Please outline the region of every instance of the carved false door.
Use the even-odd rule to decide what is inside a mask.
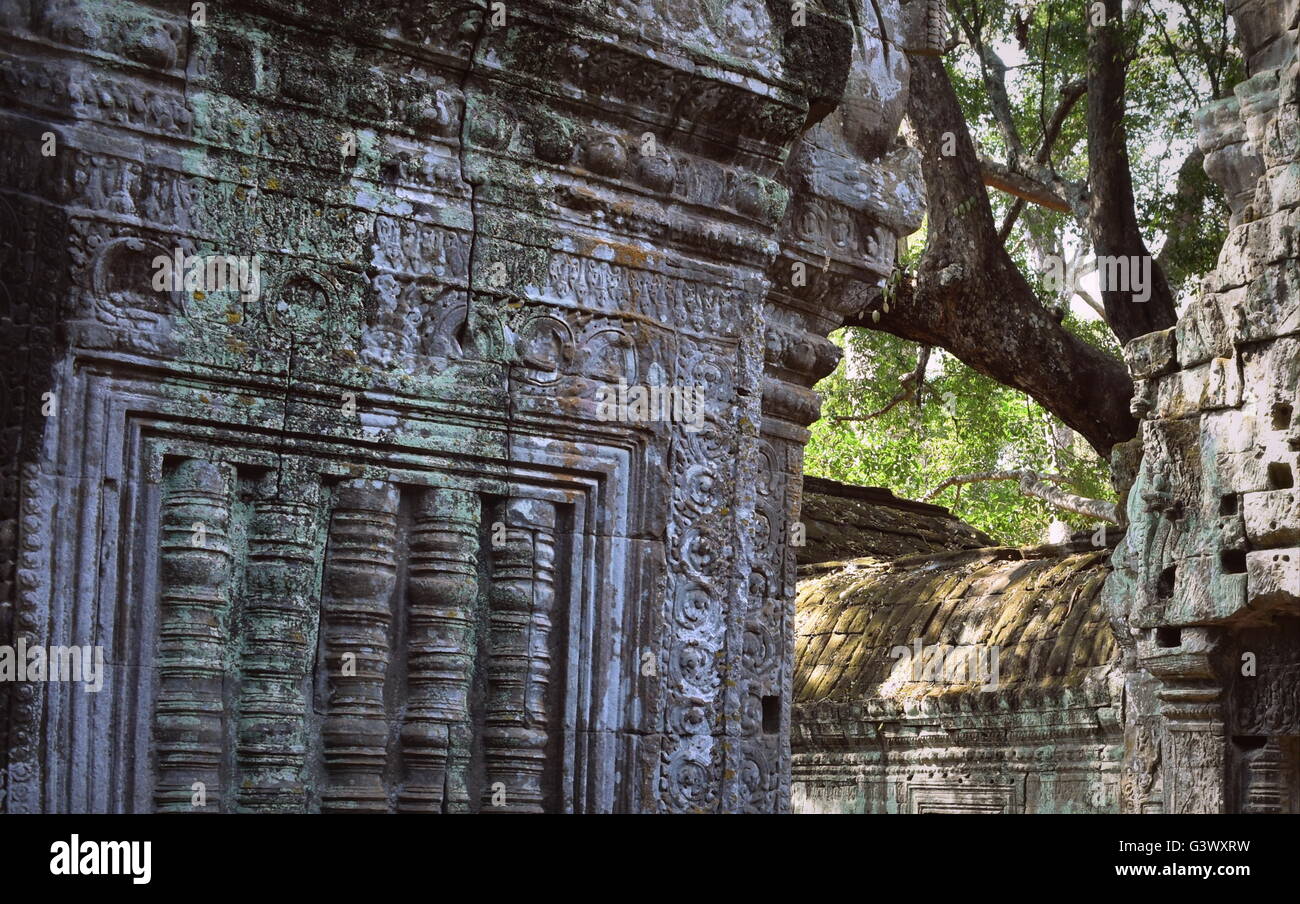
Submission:
[[[557,807],[559,774],[552,639],[560,612],[556,590],[557,504],[523,497],[489,502],[469,488],[412,486],[375,478],[344,480],[333,485],[301,463],[272,470],[189,458],[167,466],[161,507],[161,582],[158,648],[159,680],[153,719],[155,808],[175,812],[263,811],[388,812],[536,812]],[[482,525],[485,504],[492,508],[491,531]]]

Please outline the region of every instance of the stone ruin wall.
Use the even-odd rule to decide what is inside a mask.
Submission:
[[[895,142],[907,83],[908,27],[896,2],[810,2],[807,25],[792,29],[788,0],[517,2],[498,25],[486,0],[331,2],[237,0],[209,5],[201,26],[174,0],[8,0],[0,6],[0,331],[5,339],[0,515],[0,644],[102,645],[110,668],[101,694],[72,683],[0,683],[0,806],[5,812],[187,810],[201,781],[215,810],[458,811],[488,809],[496,786],[508,811],[784,811],[789,800],[795,561],[785,540],[799,510],[804,426],[818,415],[813,385],[837,360],[825,337],[868,284],[893,269],[896,237],[915,230],[922,206],[915,156]],[[1132,473],[1128,533],[1104,596],[1125,669],[1122,807],[1129,811],[1295,810],[1300,652],[1296,396],[1297,0],[1233,2],[1253,77],[1203,119],[1208,168],[1232,199],[1234,227],[1219,269],[1176,329],[1136,340],[1127,351],[1145,417],[1140,446],[1118,454],[1118,471]],[[151,261],[174,251],[259,258],[261,294],[152,289]],[[597,391],[620,383],[699,389],[706,399],[703,428],[603,421]],[[1259,674],[1239,675],[1247,651]]]
[[[1043,618],[1007,632],[1017,605],[1004,599],[981,619],[987,593],[966,580],[959,593],[941,583],[966,579],[951,555],[881,564],[839,565],[801,581],[797,621],[794,758],[795,812],[1300,812],[1300,496],[1296,484],[1300,454],[1300,161],[1300,1],[1236,0],[1230,4],[1251,77],[1201,114],[1198,135],[1209,175],[1223,186],[1231,208],[1230,233],[1218,265],[1174,328],[1137,338],[1124,351],[1136,381],[1134,413],[1143,419],[1139,438],[1115,451],[1115,470],[1125,496],[1128,523],[1108,566],[1105,557],[1080,571],[1114,569],[1086,595],[1095,617],[1084,631],[1052,633],[1060,586],[1017,585],[1019,566],[1000,565],[1003,590],[1042,609]],[[1088,668],[1050,667],[992,694],[950,684],[898,685],[889,644],[908,645],[907,623],[929,644],[1001,636],[1069,650]],[[1037,678],[1042,686],[1025,695],[1025,679]]]
[[[7,812],[192,810],[200,782],[210,811],[781,811],[787,809],[794,558],[786,540],[799,503],[805,425],[818,414],[813,386],[838,357],[825,335],[841,321],[847,284],[882,280],[922,211],[915,156],[895,144],[908,71],[898,2],[812,2],[796,28],[789,0],[511,2],[500,24],[486,0],[329,2],[233,0],[207,4],[204,23],[176,0],[8,0],[0,5],[0,238],[5,422],[0,537],[6,548],[0,644],[103,646],[109,675],[100,694],[68,682],[0,684],[0,808]],[[622,382],[703,392],[704,423],[619,423],[600,418],[599,391]],[[259,259],[260,293],[152,287],[153,260],[177,252]]]
[[[1113,560],[1115,572],[1106,589],[1107,604],[1127,669],[1123,806],[1126,812],[1300,812],[1300,496],[1295,484],[1300,441],[1300,161],[1300,63],[1297,59],[1298,0],[1237,0],[1229,3],[1251,76],[1201,115],[1199,136],[1209,174],[1224,187],[1232,210],[1231,230],[1217,266],[1175,328],[1134,339],[1125,352],[1137,382],[1135,413],[1144,418],[1139,440],[1116,453],[1117,470],[1133,472],[1132,459],[1142,457],[1127,499],[1129,529]]]
[[[1123,681],[1117,648],[1102,601],[1111,549],[1095,548],[1087,538],[1071,544],[1023,549],[992,547],[802,567],[797,599],[792,757],[792,807],[795,813],[1101,813],[1118,811],[1123,755]]]

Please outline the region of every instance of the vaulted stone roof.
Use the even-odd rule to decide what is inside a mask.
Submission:
[[[847,560],[866,556],[889,559],[912,554],[978,548],[994,545],[990,538],[940,506],[898,498],[887,489],[851,485],[805,475],[801,518],[806,530],[806,545],[796,549],[799,565]]]
[[[1109,570],[1109,549],[1093,549],[1083,541],[1071,546],[1050,546],[1022,549],[1003,547],[910,556],[888,561],[866,558],[851,562],[803,568],[797,603],[794,701],[801,706],[826,702],[870,704],[878,708],[915,704],[923,698],[968,697],[987,681],[987,673],[962,675],[960,668],[935,678],[919,671],[941,647],[982,653],[998,647],[997,694],[983,694],[980,702],[993,704],[995,698],[1053,696],[1104,680],[1097,672],[1115,659],[1116,647],[1100,604],[1099,593]],[[912,667],[916,649],[922,653],[917,670]]]

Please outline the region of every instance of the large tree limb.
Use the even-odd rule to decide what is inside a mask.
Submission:
[[[1171,327],[1177,320],[1174,299],[1163,271],[1149,252],[1138,225],[1124,120],[1126,69],[1121,0],[1097,0],[1105,4],[1105,24],[1097,25],[1092,15],[1088,14],[1088,130],[1090,203],[1088,225],[1095,254],[1100,258],[1151,259],[1150,284],[1143,286],[1129,276],[1128,285],[1102,285],[1102,299],[1111,328],[1122,343],[1142,334]],[[1150,298],[1143,302],[1133,300],[1148,292]]]
[[[912,292],[898,291],[885,314],[878,289],[861,285],[862,310],[847,323],[882,330],[916,342],[943,347],[977,371],[1028,394],[1085,438],[1105,457],[1113,445],[1135,436],[1137,424],[1128,408],[1133,386],[1124,363],[1072,335],[1044,308],[998,238],[977,155],[957,97],[941,60],[914,58],[908,112],[920,147],[930,220],[927,243]],[[950,132],[957,137],[957,154],[943,156],[944,135]]]
[[[1016,480],[1022,494],[1038,498],[1059,509],[1114,524],[1120,524],[1117,508],[1113,503],[1080,496],[1061,489],[1053,484],[1067,484],[1066,480],[1058,476],[1021,469],[1008,471],[993,471],[949,477],[924,496],[922,501],[929,502],[951,487],[980,482]]]
[[[1020,199],[1054,210],[1067,213],[1071,213],[1071,206],[1067,201],[1049,187],[1026,176],[997,161],[982,157],[980,162],[984,184],[1012,195]]]

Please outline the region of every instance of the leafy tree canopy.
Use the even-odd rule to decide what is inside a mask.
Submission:
[[[1094,347],[1120,354],[1096,285],[1088,225],[1089,129],[1085,88],[1090,74],[1088,18],[1096,7],[1074,0],[949,0],[952,35],[944,66],[981,159],[1031,179],[1066,202],[1055,210],[994,189],[988,196],[1006,250],[1040,300],[1069,331]],[[832,337],[846,352],[838,368],[817,387],[824,397],[823,418],[814,425],[804,465],[808,473],[849,482],[885,486],[902,496],[921,499],[955,476],[1024,469],[1043,474],[1075,495],[1113,501],[1108,464],[1060,420],[1024,393],[978,373],[951,355],[868,326],[848,326]],[[1222,0],[1129,0],[1123,4],[1124,116],[1136,222],[1175,295],[1184,303],[1201,275],[1212,269],[1227,233],[1227,207],[1219,189],[1205,176],[1195,138],[1194,113],[1212,100],[1228,95],[1245,74]],[[1016,482],[1002,479],[949,487],[933,499],[1003,542],[1041,542],[1051,521],[1063,520],[1080,530],[1098,522],[1021,493]],[[905,274],[914,271],[926,238],[923,229],[900,260]],[[1047,278],[1055,261],[1065,265],[1065,287]]]

